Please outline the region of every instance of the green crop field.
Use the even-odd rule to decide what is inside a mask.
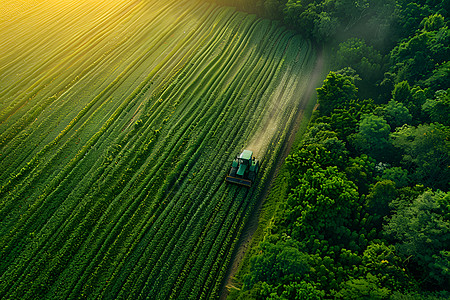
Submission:
[[[266,189],[294,122],[306,105],[302,95],[312,74],[315,56],[309,43],[276,23],[198,0],[140,0],[97,0],[1,1],[0,42],[0,299],[72,299],[76,298],[131,299],[210,299],[218,296],[235,248],[247,220]],[[262,165],[255,184],[251,189],[228,184],[224,181],[234,156],[245,148],[253,150]]]

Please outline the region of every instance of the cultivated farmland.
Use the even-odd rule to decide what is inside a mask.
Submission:
[[[308,84],[315,58],[310,44],[276,23],[197,0],[137,1],[121,0],[31,1],[29,5],[16,9],[12,0],[4,2],[0,29],[0,298],[23,299],[60,299],[83,298],[126,299],[209,299],[217,296],[239,237],[250,214],[264,192],[294,121],[305,106],[302,95]],[[226,184],[224,180],[234,156],[245,148],[252,149],[263,164],[254,187],[250,189]]]

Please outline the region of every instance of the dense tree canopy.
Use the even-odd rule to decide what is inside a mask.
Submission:
[[[450,255],[448,245],[450,245],[450,193],[426,191],[411,202],[399,201],[391,202],[395,212],[389,219],[384,228],[385,234],[393,239],[399,254],[417,264],[421,273],[420,275],[426,283],[432,286],[446,286],[450,281]]]
[[[407,107],[403,105],[403,103],[394,100],[390,100],[384,108],[383,116],[392,129],[402,126],[406,124],[410,124],[412,120],[412,116],[409,111]]]
[[[362,152],[366,153],[371,156],[377,158],[381,160],[389,154],[390,150],[389,135],[391,127],[389,125],[383,117],[376,116],[372,114],[365,114],[361,119],[358,124],[358,130],[354,141],[356,145]]]
[[[337,108],[342,108],[346,107],[349,102],[357,98],[357,89],[355,85],[352,77],[333,72],[330,72],[324,82],[321,88],[317,89],[318,98],[318,102],[321,107],[321,111],[324,115],[328,115],[331,111]]]
[[[427,99],[425,103],[422,106],[422,110],[428,115],[431,122],[437,122],[446,126],[450,126],[450,88],[445,91],[444,90],[440,90],[436,92],[435,99]]]
[[[393,145],[403,153],[401,163],[406,169],[411,170],[411,179],[418,183],[423,183],[427,186],[444,190],[448,190],[449,186],[450,171],[449,167],[450,161],[450,128],[438,123],[422,124],[416,127],[412,126],[404,126],[396,130],[391,136]]]

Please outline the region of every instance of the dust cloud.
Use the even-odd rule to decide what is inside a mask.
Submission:
[[[254,133],[245,148],[253,151],[255,156],[259,159],[264,157],[271,143],[280,142],[280,138],[284,130],[289,130],[292,126],[292,122],[298,123],[302,118],[304,110],[312,99],[323,75],[324,60],[321,53],[318,53],[310,72],[302,73],[297,73],[298,69],[290,72],[286,72],[279,84],[270,97],[269,105],[264,114],[258,128]],[[293,124],[294,128],[298,127],[298,124]],[[292,145],[293,140],[287,142]],[[293,139],[293,136],[288,138]]]
[[[255,157],[262,157],[266,152],[268,146],[279,128],[283,128],[280,121],[282,113],[282,110],[275,100],[270,102],[269,112],[265,114],[261,123],[257,131],[254,133],[252,138],[246,147],[246,149],[253,150]]]

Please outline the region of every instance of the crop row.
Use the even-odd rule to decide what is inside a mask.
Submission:
[[[5,172],[0,175],[0,235],[0,297],[30,299],[38,296],[42,298],[175,299],[208,299],[217,297],[233,253],[246,222],[265,190],[299,110],[296,99],[305,84],[297,79],[303,72],[306,79],[311,69],[312,55],[308,43],[272,22],[200,1],[149,1],[136,3],[127,1],[105,1],[98,7],[92,7],[86,2],[62,1],[51,8],[46,3],[35,7],[13,23],[0,23],[0,32],[6,33],[1,48],[9,62],[0,67],[0,74],[6,78],[0,85],[0,166]],[[263,147],[255,149],[263,163],[255,188],[249,189],[227,185],[223,179],[235,154],[243,149],[265,127],[277,128],[264,136]],[[17,40],[23,41],[25,52],[11,51]],[[25,27],[33,22],[39,24],[33,30]],[[50,15],[61,23],[50,21]]]

